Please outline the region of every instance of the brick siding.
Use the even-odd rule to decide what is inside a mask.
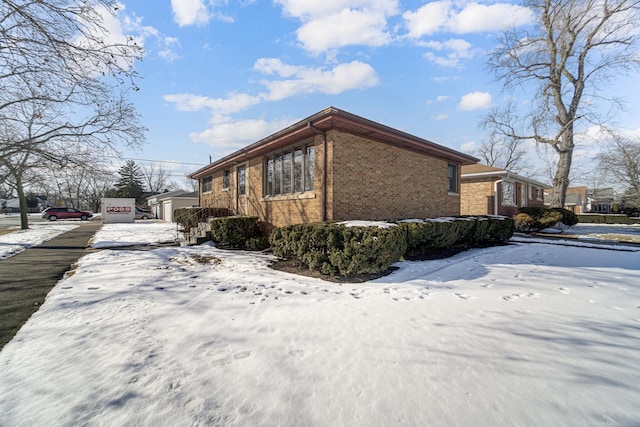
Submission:
[[[459,196],[447,193],[447,161],[395,147],[379,142],[332,130],[327,133],[328,165],[326,186],[327,200],[327,220],[341,220],[354,219],[377,220],[447,216],[459,215],[460,209]],[[323,149],[322,138],[319,134],[315,139],[315,160],[314,191],[297,194],[263,198],[263,157],[253,159],[243,164],[246,168],[247,197],[246,214],[258,216],[268,228],[304,222],[322,221],[322,185]],[[200,206],[226,208],[237,214],[236,171],[239,164],[231,168],[230,185],[228,189],[223,189],[223,171],[214,172],[211,191],[200,194]]]

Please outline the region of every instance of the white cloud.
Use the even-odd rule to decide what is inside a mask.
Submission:
[[[234,121],[227,117],[223,118],[217,117],[210,128],[201,132],[189,134],[190,139],[195,142],[206,143],[218,149],[222,152],[230,153],[280,130],[295,121],[286,119],[270,122],[260,119],[254,119]]]
[[[455,68],[461,65],[462,60],[471,59],[473,56],[472,45],[468,42],[462,39],[451,39],[443,42],[439,41],[429,41],[421,44],[426,47],[438,51],[449,51],[445,56],[440,55],[440,56],[432,52],[426,52],[424,56],[427,59],[432,62],[442,66]]]
[[[492,106],[492,98],[491,94],[487,92],[482,92],[477,91],[466,94],[460,98],[461,100],[457,107],[457,111],[471,111],[489,108]]]
[[[398,13],[398,0],[334,0],[320,1],[298,0],[276,0],[282,7],[285,15],[299,19],[302,23],[296,34],[304,49],[314,54],[318,54],[351,45],[379,46],[387,44],[391,41],[392,36],[387,29],[387,18]]]
[[[173,12],[174,20],[179,26],[200,25],[206,24],[211,17],[205,4],[204,0],[171,0],[171,5]]]
[[[379,79],[374,69],[368,64],[358,61],[353,61],[349,63],[340,64],[329,70],[321,68],[311,68],[300,66],[292,66],[273,58],[261,58],[254,65],[254,69],[264,74],[281,76],[282,80],[262,80],[261,84],[268,89],[268,93],[263,94],[264,100],[275,101],[297,95],[315,93],[338,94],[347,90],[362,89],[374,86],[379,83]]]
[[[450,18],[452,3],[448,1],[434,1],[426,4],[414,12],[406,12],[402,15],[409,30],[408,36],[411,38],[419,38],[424,35],[430,35],[442,30],[446,23]]]
[[[525,7],[507,3],[501,3],[486,5],[473,2],[468,4],[458,13],[452,16],[453,20],[448,25],[454,33],[463,34],[467,33],[488,32],[502,30],[510,26],[520,26],[529,24],[534,21],[534,16],[532,11]]]
[[[408,11],[403,14],[409,38],[417,39],[425,35],[430,35],[440,32],[446,32],[460,34],[497,31],[502,30],[510,26],[520,26],[533,22],[533,13],[526,7],[505,3],[498,3],[490,5],[486,5],[473,2],[465,4],[461,9],[460,4],[452,1],[443,0],[441,1],[429,2],[415,11]]]
[[[180,55],[176,52],[176,48],[182,47],[178,39],[174,37],[163,37],[161,40],[162,43],[157,55],[168,62],[172,62],[180,58]]]
[[[199,111],[205,109],[209,109],[215,115],[236,113],[258,103],[262,100],[260,96],[253,96],[242,93],[231,93],[225,98],[210,98],[205,96],[190,94],[169,94],[164,96],[164,99],[175,104],[178,111]]]
[[[391,40],[389,33],[385,31],[386,21],[384,14],[370,11],[345,9],[336,14],[315,19],[301,26],[296,32],[299,40],[307,51],[316,54],[350,45],[383,46]]]
[[[461,145],[461,151],[465,152],[466,153],[472,153],[476,150],[477,146],[477,145],[476,141],[470,141]]]
[[[437,103],[438,102],[443,102],[449,99],[449,97],[447,96],[441,95],[436,98]]]
[[[432,120],[436,121],[440,121],[448,119],[448,114],[444,113],[443,113],[432,117]]]

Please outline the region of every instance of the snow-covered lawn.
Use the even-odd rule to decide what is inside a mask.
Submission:
[[[193,247],[167,247],[144,251],[118,249],[98,251],[82,258],[74,274],[58,283],[41,308],[0,353],[0,426],[134,425],[139,426],[550,426],[636,425],[640,424],[640,256],[639,247],[611,249],[517,242],[512,245],[468,251],[444,260],[398,263],[399,269],[387,277],[362,284],[335,284],[269,269],[272,256],[256,253],[219,250],[209,244]],[[94,244],[119,241],[120,231],[104,227]]]
[[[0,235],[0,260],[10,257],[30,247],[41,244],[61,234],[80,226],[70,221],[63,221],[54,223],[41,223],[31,224],[29,229],[22,230],[17,227],[9,233]]]
[[[107,248],[173,242],[177,239],[177,227],[175,223],[162,222],[151,220],[141,220],[134,223],[106,224],[96,233],[91,243],[93,248]]]

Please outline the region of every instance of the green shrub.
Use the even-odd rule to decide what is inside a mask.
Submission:
[[[625,215],[619,214],[578,214],[577,216],[580,223],[586,223],[609,224],[640,224],[640,219],[636,218],[631,218]]]
[[[402,226],[406,229],[407,237],[407,255],[414,256],[440,249],[489,243],[498,243],[508,241],[513,234],[514,228],[512,218],[489,216],[470,216],[468,217],[446,218],[440,219],[419,221],[401,222]]]
[[[300,224],[283,227],[274,230],[270,237],[271,248],[276,256],[283,258],[294,255],[305,265],[309,268],[327,274],[347,276],[372,273],[378,273],[386,270],[394,263],[400,260],[406,249],[405,230],[397,226],[382,228],[375,226],[358,226],[348,227],[344,224],[332,223],[313,223],[311,224]]]
[[[226,216],[229,215],[228,209],[216,208],[181,208],[174,210],[173,215],[174,222],[180,225],[187,232],[192,228],[196,227],[200,223],[207,222],[209,218],[214,217]]]
[[[534,220],[529,214],[525,213],[518,213],[513,217],[515,229],[520,232],[530,232],[533,228]]]
[[[228,217],[216,218],[211,221],[211,236],[213,241],[221,245],[236,248],[246,247],[247,240],[254,238],[259,237],[259,230],[257,224],[258,217],[232,216],[234,217]]]
[[[538,231],[552,226],[559,222],[562,222],[565,214],[563,211],[570,213],[570,211],[563,209],[552,209],[541,207],[523,207],[519,209],[520,213],[515,216],[514,215],[515,227],[517,231],[526,233]],[[566,214],[567,221],[575,225],[574,219],[570,215]]]
[[[577,224],[578,223],[578,219],[577,215],[573,212],[569,210],[562,208],[551,208],[552,211],[561,213],[562,217],[561,221],[564,225],[569,226],[569,227]]]
[[[257,237],[253,237],[246,240],[245,245],[245,249],[252,251],[261,251],[266,249],[270,246],[268,237],[263,236],[259,236]]]
[[[507,241],[513,234],[513,221],[508,217],[481,217],[445,218],[435,220],[403,221],[388,228],[373,226],[348,227],[337,223],[320,223],[291,225],[273,230],[269,239],[273,253],[280,258],[295,256],[310,269],[326,274],[347,276],[383,272],[406,254],[414,256],[440,249],[446,249],[462,245],[472,245]]]

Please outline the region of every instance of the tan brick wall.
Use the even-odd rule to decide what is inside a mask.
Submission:
[[[447,161],[333,130],[327,133],[328,164],[327,177],[327,220],[362,219],[377,220],[432,217],[458,215],[460,210],[459,196],[447,194]],[[322,138],[319,134],[315,139],[315,172],[313,192],[263,198],[263,157],[253,159],[245,164],[247,172],[247,214],[257,216],[270,227],[306,222],[322,221],[322,187],[323,149]],[[230,189],[222,189],[223,171],[215,172],[213,180],[213,191],[201,194],[201,207],[224,207],[236,212],[236,165],[231,170]]]
[[[495,213],[494,198],[494,182],[499,178],[478,178],[476,179],[465,179],[461,184],[461,215],[483,215]],[[537,199],[534,191],[530,199],[529,194],[528,185],[520,182],[516,182],[516,202],[517,206],[506,206],[502,204],[502,187],[500,182],[497,187],[498,195],[498,215],[512,216],[518,213],[518,208],[522,206],[522,192],[525,191],[526,202],[526,206],[544,206],[543,201]]]
[[[257,216],[265,223],[267,228],[284,226],[290,224],[321,221],[321,181],[323,148],[321,137],[315,137],[315,162],[314,191],[300,194],[286,195],[263,198],[263,179],[264,157],[258,157],[245,163],[246,171],[246,215]],[[215,172],[213,180],[213,192],[201,194],[201,207],[229,207],[233,213],[237,212],[238,203],[236,197],[236,187],[237,167],[242,165],[235,165],[231,170],[230,188],[226,190],[222,189],[223,177],[223,171]]]
[[[460,215],[485,215],[494,213],[493,198],[494,192],[493,181],[488,181],[485,179],[474,179],[470,180],[465,180],[461,182],[460,197]]]
[[[356,219],[377,220],[432,217],[458,215],[460,210],[459,195],[449,195],[447,191],[447,161],[345,133],[333,132],[331,136],[333,144],[333,167],[332,186],[333,203],[331,219],[336,220]]]

